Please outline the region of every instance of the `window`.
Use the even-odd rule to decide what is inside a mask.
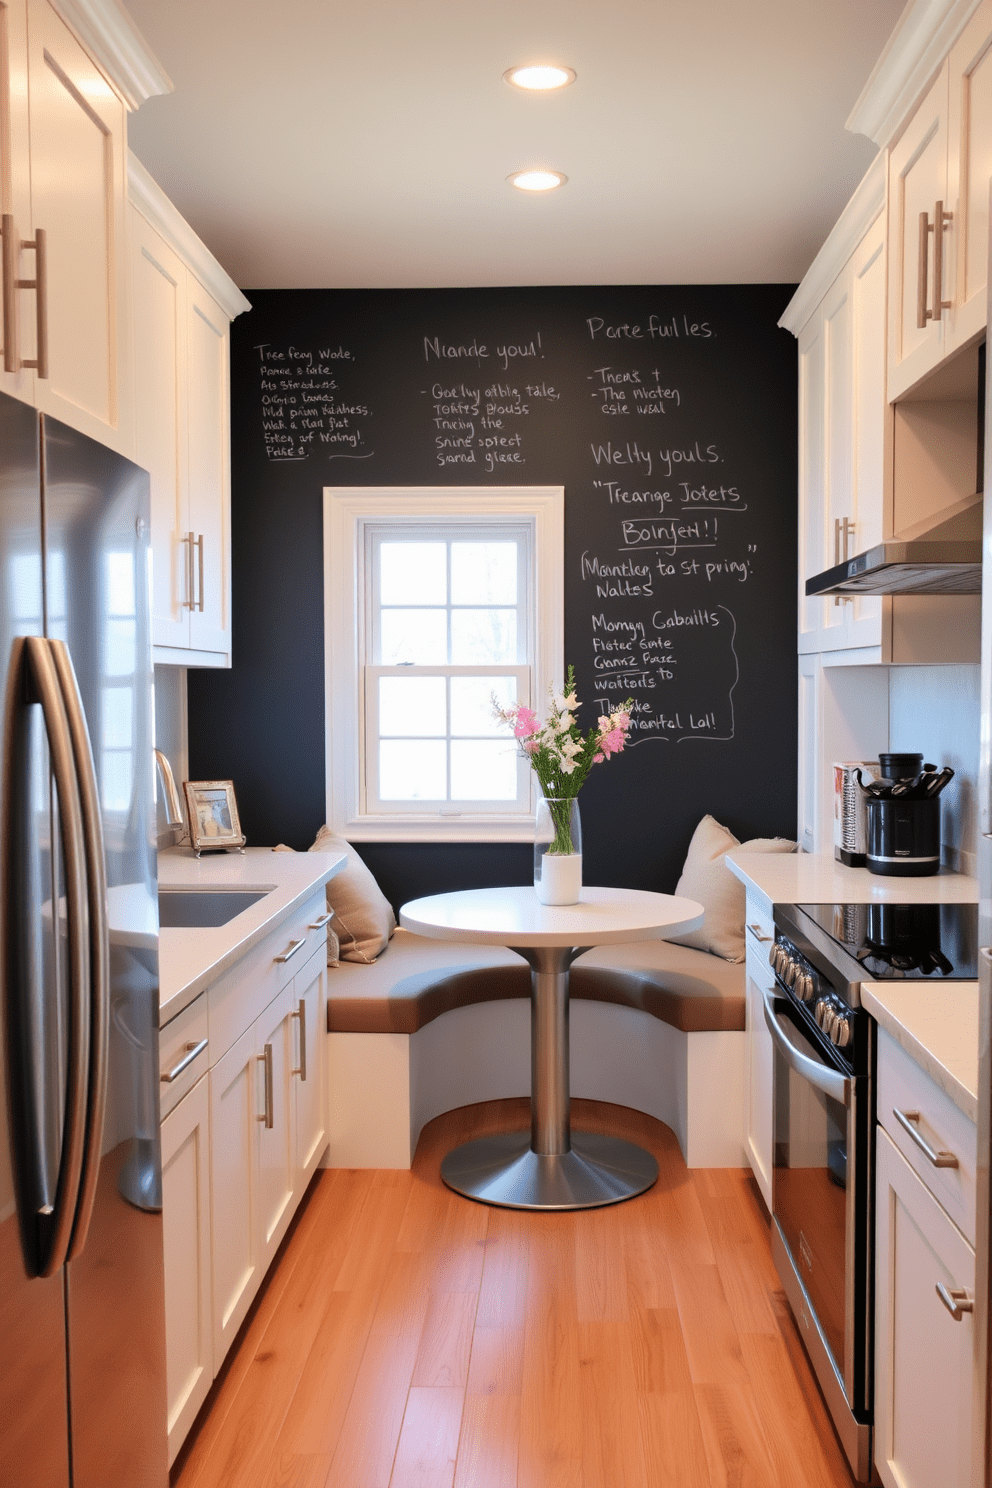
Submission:
[[[493,719],[491,698],[539,705],[551,681],[562,672],[562,492],[560,488],[488,488],[456,490],[327,488],[325,492],[325,580],[328,821],[351,838],[407,840],[523,840],[530,836],[533,807],[532,775],[513,742]]]

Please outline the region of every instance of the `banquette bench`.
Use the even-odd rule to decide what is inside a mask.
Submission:
[[[503,947],[437,941],[397,929],[387,948],[370,966],[344,962],[328,970],[328,1079],[330,1095],[330,1148],[324,1163],[332,1167],[409,1168],[422,1127],[440,1113],[470,1103],[530,1094],[530,969],[521,958]],[[674,1130],[688,1167],[743,1166],[745,967],[700,950],[655,939],[594,949],[575,959],[570,976],[571,1094],[627,1106],[655,1116]]]

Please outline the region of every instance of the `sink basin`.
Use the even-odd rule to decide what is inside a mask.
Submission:
[[[160,927],[165,928],[201,928],[222,926],[264,898],[269,890],[256,891],[190,890],[179,888],[160,888],[158,896]]]

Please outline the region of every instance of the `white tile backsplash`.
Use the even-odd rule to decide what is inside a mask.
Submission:
[[[980,674],[978,665],[929,666],[889,668],[889,749],[897,751],[922,751],[925,759],[940,766],[949,765],[955,770],[955,777],[942,794],[942,840],[948,865],[962,872],[975,872],[980,714]]]

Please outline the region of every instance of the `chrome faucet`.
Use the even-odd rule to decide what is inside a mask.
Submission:
[[[182,805],[169,760],[163,752],[156,748],[154,754],[163,787],[163,803],[166,814],[167,825],[180,828],[184,826],[184,818]]]

